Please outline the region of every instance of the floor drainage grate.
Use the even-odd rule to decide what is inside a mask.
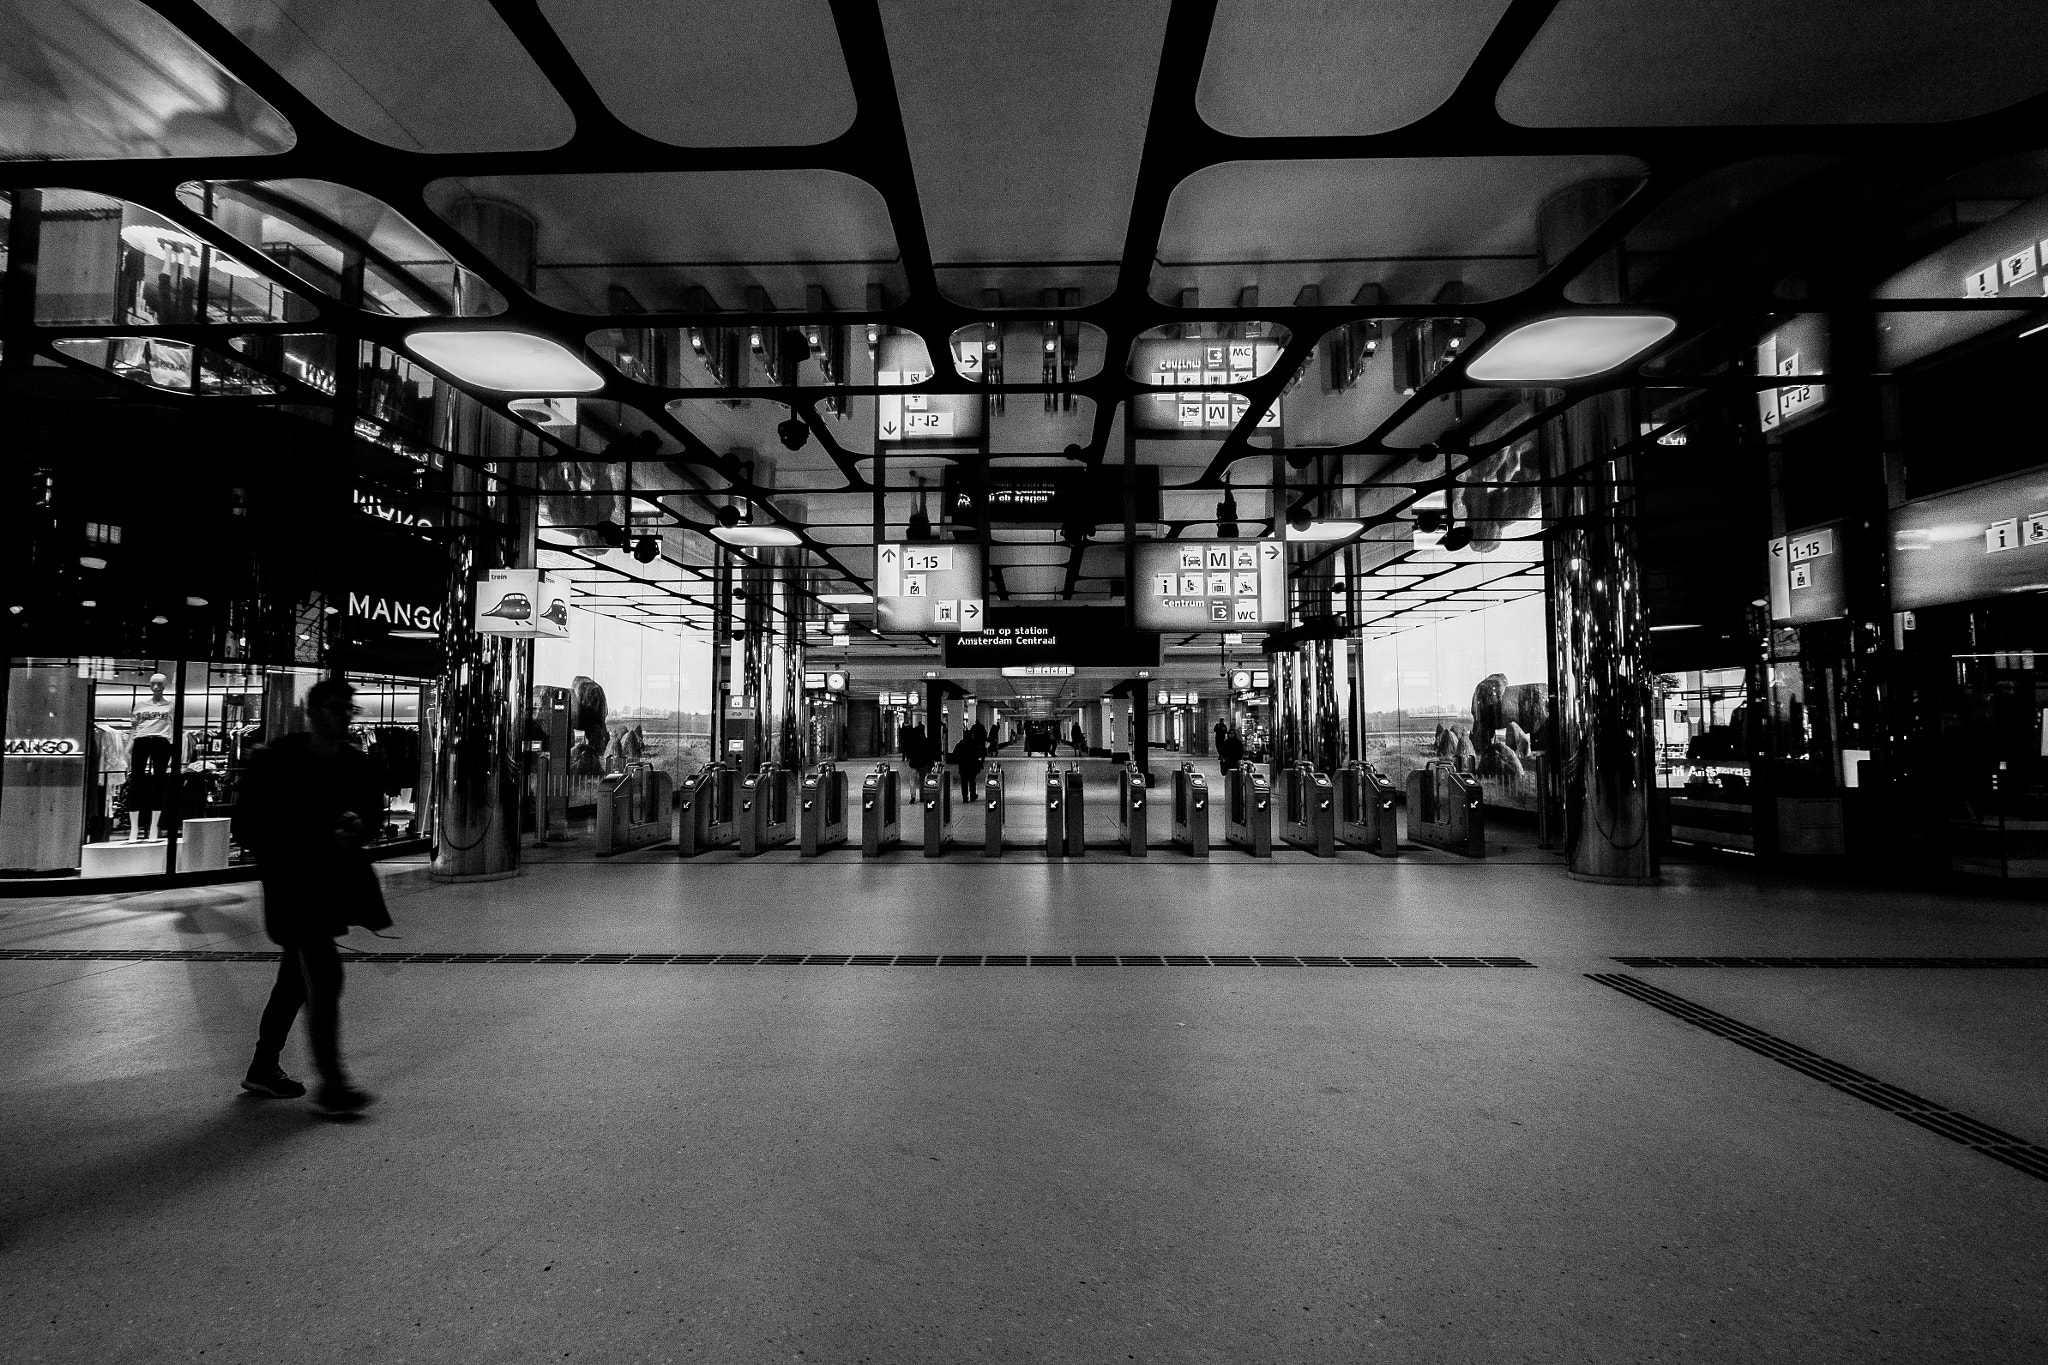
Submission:
[[[2048,969],[2048,957],[1898,957],[1814,956],[1782,957],[1748,956],[1618,956],[1611,959],[1626,966],[1642,968],[1784,968],[1857,969]]]
[[[2048,1149],[1904,1090],[1691,1001],[1624,974],[1589,974],[1589,978],[1708,1032],[1822,1082],[1842,1092],[2036,1178],[2048,1182]]]
[[[1519,957],[1400,956],[1381,957],[1266,954],[990,954],[788,953],[766,954],[736,953],[609,953],[345,952],[344,962],[422,965],[582,965],[745,966],[772,965],[855,966],[1032,966],[1036,967],[1157,966],[1303,968],[1534,968],[1536,964]],[[0,961],[234,962],[276,962],[277,951],[148,950],[131,949],[0,949]]]

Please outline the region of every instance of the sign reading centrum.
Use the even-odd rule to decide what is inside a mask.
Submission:
[[[977,544],[883,543],[877,547],[876,600],[878,628],[884,632],[929,633],[978,633],[985,627],[983,548]]]
[[[1233,632],[1257,626],[1283,626],[1288,622],[1285,545],[1275,540],[1250,541],[1152,541],[1139,543],[1136,548],[1136,593],[1133,598],[1133,626],[1139,630],[1166,632]]]

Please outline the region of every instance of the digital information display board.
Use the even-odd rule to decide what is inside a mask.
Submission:
[[[986,627],[984,553],[980,544],[916,544],[884,543],[877,547],[876,600],[878,628],[884,632],[921,633],[978,633]]]
[[[1225,632],[1263,626],[1284,626],[1288,619],[1285,544],[1276,540],[1252,541],[1153,541],[1137,543],[1132,624],[1139,630],[1164,632]]]
[[[998,604],[990,610],[987,628],[979,633],[954,635],[943,641],[943,661],[947,668],[1016,668],[1034,666],[1109,668],[1152,668],[1160,665],[1162,644],[1159,634],[1130,629],[1124,609],[1112,606],[1017,606]]]

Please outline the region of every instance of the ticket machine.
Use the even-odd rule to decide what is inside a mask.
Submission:
[[[800,795],[799,826],[799,844],[801,857],[816,857],[826,850],[844,844],[848,838],[847,775],[832,762],[826,761],[803,780]]]
[[[1303,762],[1287,770],[1284,775],[1283,838],[1288,845],[1302,849],[1318,857],[1333,857],[1335,852],[1335,792],[1329,777]]]
[[[1229,845],[1243,850],[1254,857],[1270,857],[1272,852],[1272,804],[1268,775],[1249,764],[1242,762],[1225,774],[1227,795],[1226,820],[1226,840]]]
[[[874,857],[899,843],[898,785],[896,774],[891,764],[879,763],[864,777],[862,785],[862,851],[864,857]]]
[[[1384,857],[1397,857],[1400,843],[1398,790],[1393,781],[1364,762],[1353,760],[1335,776],[1338,790],[1336,837],[1340,844],[1365,850]]]
[[[1415,842],[1441,848],[1468,857],[1485,857],[1485,823],[1482,786],[1476,777],[1458,771],[1451,762],[1440,760],[1410,774],[1408,785],[1409,835]]]
[[[795,771],[773,763],[767,763],[742,783],[736,823],[738,853],[749,857],[790,842],[796,837]]]
[[[736,839],[733,817],[737,780],[737,772],[721,763],[713,762],[685,778],[676,793],[673,818],[674,839],[680,856],[690,857],[711,849],[733,846]]]
[[[1046,773],[1046,841],[1047,857],[1085,857],[1084,817],[1085,813],[1082,778],[1078,768],[1060,769],[1056,763],[1048,763]]]
[[[942,765],[934,765],[922,779],[919,803],[922,811],[923,851],[925,858],[941,857],[951,843],[952,801],[948,770]]]
[[[1207,858],[1209,852],[1210,835],[1209,820],[1209,795],[1205,776],[1195,770],[1192,763],[1183,762],[1172,774],[1173,809],[1172,816],[1172,845],[1193,857]]]
[[[988,766],[984,780],[983,797],[985,804],[983,856],[994,858],[1000,857],[1004,849],[1004,824],[1006,812],[1006,798],[1003,767],[1000,763],[993,763]]]
[[[1148,794],[1142,772],[1133,764],[1119,769],[1118,841],[1127,855],[1142,858],[1147,855],[1147,818]]]
[[[607,856],[663,842],[671,835],[670,820],[672,785],[669,776],[644,761],[629,762],[624,773],[604,781],[598,794],[596,829],[596,855]]]

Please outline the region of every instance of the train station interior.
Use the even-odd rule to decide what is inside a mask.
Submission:
[[[1011,6],[900,0],[4,0],[0,69],[0,704],[0,1336],[15,1361],[2036,1361],[2048,1359],[2048,448],[2029,394],[2048,368],[2048,22],[2011,0],[1144,0]],[[324,987],[278,916],[345,896],[284,855],[293,755],[338,753],[358,808],[317,826],[317,864],[390,914],[341,927],[340,1065],[314,1040]],[[311,1000],[281,1057],[257,1038],[274,980]]]

